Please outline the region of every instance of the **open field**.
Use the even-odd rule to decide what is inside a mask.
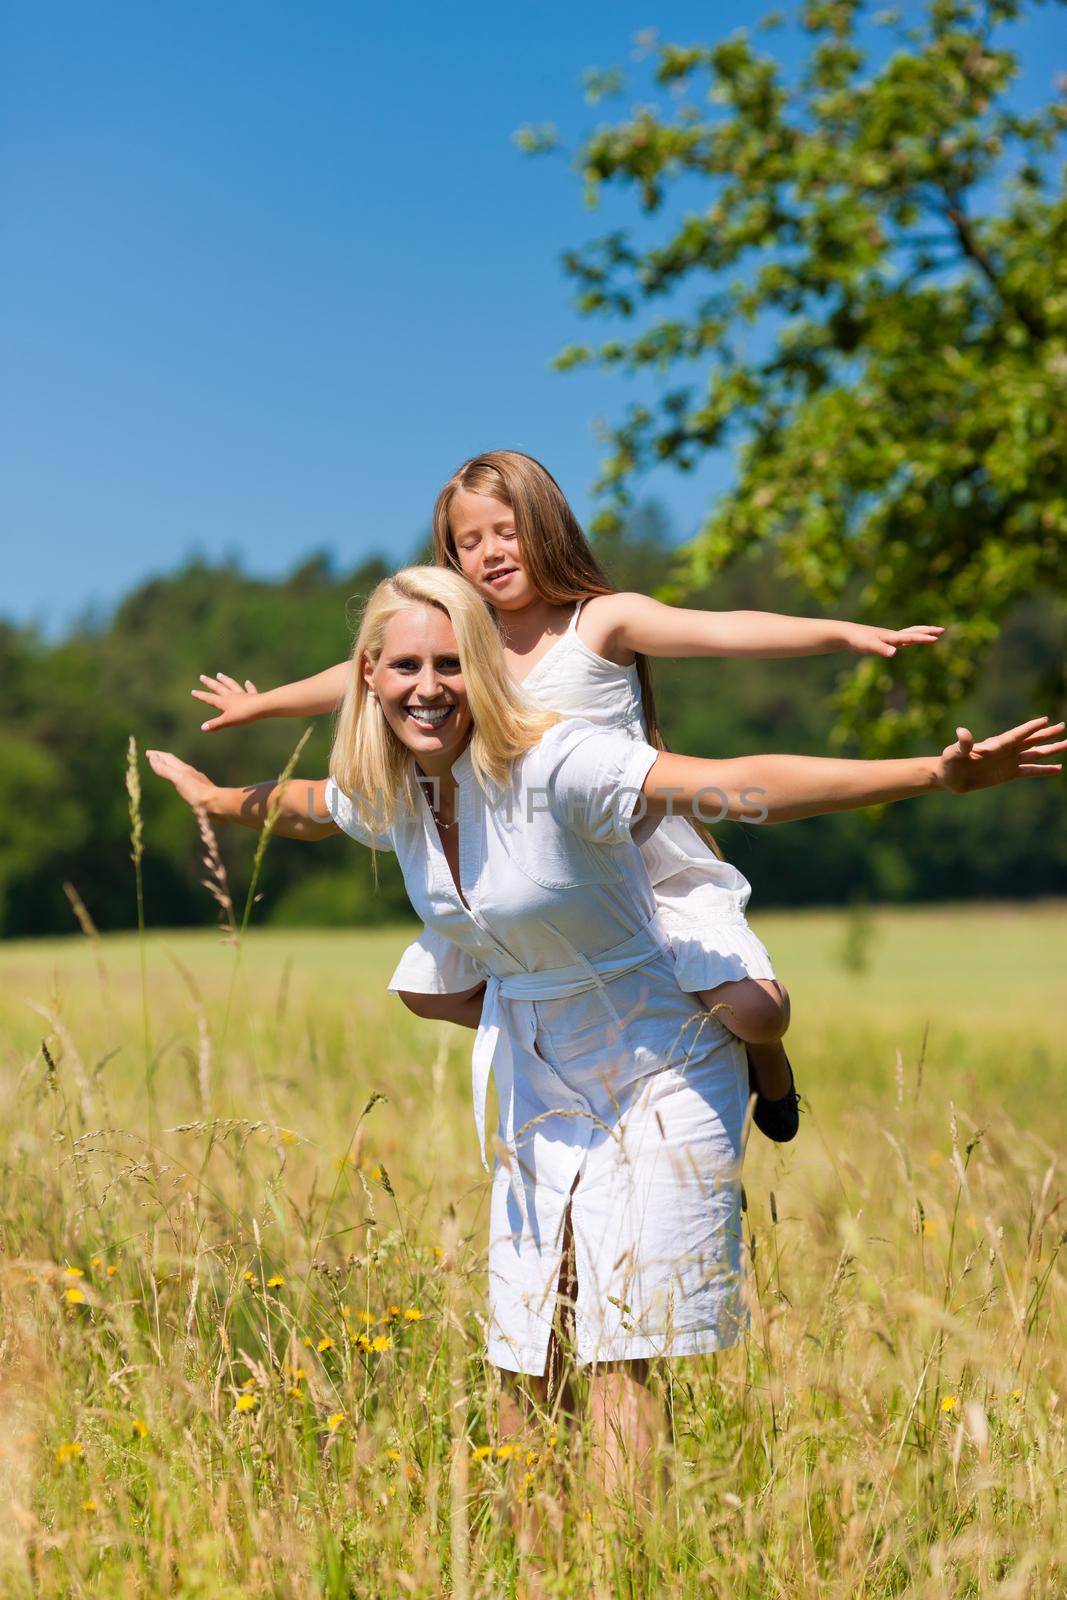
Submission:
[[[794,996],[791,1051],[808,1108],[796,1146],[776,1151],[754,1135],[746,1164],[752,1333],[743,1348],[663,1374],[673,1402],[662,1505],[650,1524],[603,1502],[583,1476],[580,1433],[553,1419],[515,1456],[493,1454],[492,1375],[480,1358],[486,1183],[477,1157],[470,1105],[468,1036],[415,1021],[383,989],[408,929],[363,933],[255,932],[238,955],[211,933],[150,934],[142,950],[135,937],[0,946],[4,1127],[0,1272],[0,1492],[13,1512],[0,1521],[0,1595],[240,1596],[510,1594],[521,1573],[507,1509],[521,1495],[541,1505],[549,1532],[545,1592],[570,1596],[1062,1596],[1067,1590],[1066,1448],[1067,1330],[1060,1154],[1066,1133],[1067,907],[1051,904],[768,916],[755,920]]]

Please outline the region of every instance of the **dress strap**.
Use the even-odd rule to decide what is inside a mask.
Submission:
[[[584,599],[578,601],[575,607],[567,627],[567,632],[575,631],[580,611],[585,602]]]

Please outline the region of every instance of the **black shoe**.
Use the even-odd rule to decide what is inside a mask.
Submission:
[[[752,1116],[754,1124],[772,1142],[785,1143],[795,1138],[799,1128],[799,1096],[796,1090],[790,1063],[790,1087],[786,1094],[780,1098],[772,1100],[765,1097],[760,1093],[749,1056],[749,1090],[757,1096]]]

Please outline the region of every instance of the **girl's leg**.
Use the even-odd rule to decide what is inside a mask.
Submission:
[[[700,992],[698,998],[710,1011],[718,1008],[717,1015],[719,1021],[746,1044],[778,1044],[788,1029],[790,1018],[790,1001],[785,987],[776,979],[745,979],[723,983],[710,990]]]
[[[479,1026],[486,984],[482,983],[464,993],[429,994],[413,992],[399,992],[399,997],[406,1007],[416,1015],[429,1020],[453,1022],[474,1029]]]
[[[718,1007],[717,1016],[719,1021],[745,1043],[759,1094],[774,1102],[788,1095],[793,1085],[792,1072],[781,1041],[788,1028],[790,1019],[790,1001],[785,987],[776,979],[753,979],[749,978],[721,984],[697,996],[710,1011]]]

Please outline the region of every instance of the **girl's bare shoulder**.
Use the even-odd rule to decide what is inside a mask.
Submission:
[[[630,592],[618,592],[610,594],[594,596],[583,603],[576,629],[582,642],[603,658],[621,666],[631,666],[635,659],[634,651],[621,639],[627,624],[632,619],[635,608],[646,597]]]

